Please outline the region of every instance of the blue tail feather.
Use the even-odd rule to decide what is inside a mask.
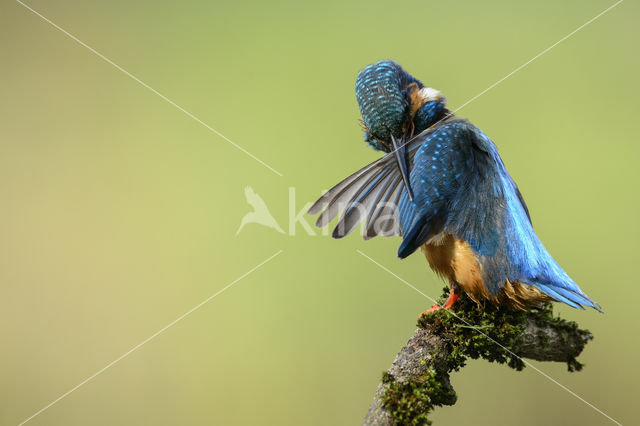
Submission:
[[[584,306],[593,308],[602,313],[600,306],[581,292],[576,291],[552,284],[542,284],[538,282],[534,282],[533,285],[540,290],[552,298],[565,303],[575,308],[584,309]]]
[[[577,302],[572,301],[572,300],[560,294],[555,290],[559,289],[556,287],[552,287],[536,283],[534,286],[549,296],[558,301],[563,302],[570,306],[574,308],[581,309],[585,309],[582,305]]]

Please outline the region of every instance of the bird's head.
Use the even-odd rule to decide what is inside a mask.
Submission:
[[[392,148],[391,134],[396,140],[421,132],[444,117],[447,111],[445,106],[446,100],[440,92],[434,89],[425,87],[421,82],[410,75],[396,62],[388,60],[383,60],[368,66],[358,73],[355,88],[362,119],[362,126],[365,133],[365,140],[375,149],[390,152]]]

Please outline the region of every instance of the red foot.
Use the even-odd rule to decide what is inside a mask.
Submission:
[[[420,318],[423,315],[432,313],[436,311],[444,308],[448,309],[452,307],[453,305],[457,300],[459,296],[459,293],[456,293],[451,290],[448,298],[442,306],[434,305],[431,308],[424,312],[419,315]]]

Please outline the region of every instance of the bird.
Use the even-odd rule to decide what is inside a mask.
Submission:
[[[578,309],[593,308],[602,313],[601,307],[584,293],[549,253],[534,231],[529,211],[522,194],[506,169],[495,144],[485,133],[466,119],[457,117],[446,105],[446,99],[439,90],[427,87],[393,60],[381,60],[362,69],[357,76],[355,88],[365,142],[374,149],[383,152],[382,157],[350,175],[322,195],[309,209],[309,215],[320,214],[316,222],[317,227],[327,226],[340,212],[340,217],[332,234],[335,239],[349,235],[362,221],[364,240],[379,236],[398,236],[402,238],[397,254],[402,260],[421,248],[430,267],[449,284],[449,296],[442,306],[434,305],[425,314],[444,308],[451,309],[462,291],[481,307],[488,303],[526,310],[551,301],[561,302]]]
[[[245,196],[247,203],[253,207],[254,211],[245,214],[241,220],[241,223],[236,233],[236,237],[247,223],[257,223],[268,227],[274,229],[280,233],[285,233],[270,212],[262,198],[254,191],[252,187],[248,186],[245,189]]]

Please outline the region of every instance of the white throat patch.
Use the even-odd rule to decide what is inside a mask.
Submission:
[[[441,103],[446,104],[446,99],[441,92],[435,89],[426,87],[419,90],[419,94],[425,102],[436,101]]]

